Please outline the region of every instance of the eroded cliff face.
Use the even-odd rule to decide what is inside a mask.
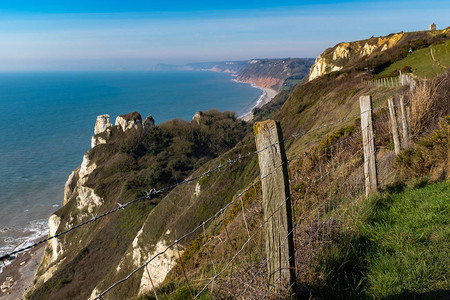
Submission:
[[[385,51],[396,45],[404,37],[404,33],[398,33],[385,37],[371,38],[366,40],[351,42],[343,42],[330,49],[328,49],[318,56],[314,64],[311,68],[309,76],[309,81],[328,73],[341,70],[349,63],[362,57],[370,55],[377,51]]]
[[[278,91],[287,79],[291,79],[300,80],[307,75],[312,64],[312,59],[287,58],[285,59],[258,59],[250,60],[246,66],[237,75],[236,80],[243,82],[254,84],[255,86],[273,89]]]
[[[65,185],[64,192],[64,205],[66,205],[71,201],[76,202],[76,209],[70,217],[63,222],[61,217],[57,214],[51,215],[48,222],[49,226],[49,236],[53,236],[58,233],[66,230],[81,222],[90,216],[93,212],[95,208],[103,205],[103,199],[95,193],[93,189],[85,185],[90,175],[96,169],[96,164],[91,162],[87,152],[83,158],[82,165],[71,173]],[[38,277],[40,284],[50,279],[58,269],[58,266],[62,263],[61,258],[65,255],[67,245],[59,238],[52,238],[47,244],[43,260],[39,269],[44,274]]]
[[[269,77],[265,77],[249,76],[251,77],[247,77],[244,81],[248,83],[250,83],[258,87],[274,89],[274,88],[278,89],[282,84],[284,80],[280,78]]]

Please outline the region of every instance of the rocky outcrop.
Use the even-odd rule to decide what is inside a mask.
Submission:
[[[48,258],[49,263],[55,262],[63,252],[62,245],[59,241],[58,237],[53,239],[49,241],[49,245],[48,246],[50,254]],[[51,215],[48,222],[49,226],[49,236],[52,236],[56,234],[61,223],[61,218],[54,214],[52,215]]]
[[[405,33],[399,33],[384,37],[372,38],[365,40],[353,42],[345,42],[337,44],[334,48],[328,49],[318,56],[314,64],[311,68],[308,80],[310,81],[330,72],[342,70],[347,64],[360,58],[366,56],[368,56],[377,51],[385,51],[398,44],[403,37]]]
[[[132,112],[132,113],[121,115],[116,118],[115,125],[121,127],[123,131],[125,131],[133,128],[137,128],[138,126],[142,126],[142,118],[140,114],[136,112]]]
[[[202,123],[201,122],[201,119],[203,115],[203,112],[201,111],[197,111],[199,112],[196,112],[192,119],[192,121],[198,124]]]
[[[97,116],[97,117],[94,129],[94,135],[91,140],[91,148],[92,148],[99,144],[104,144],[108,141],[105,137],[100,135],[104,132],[106,132],[106,137],[110,136],[111,130],[110,132],[110,127],[112,126],[110,122],[110,116],[107,114],[103,114],[105,115],[101,115]]]
[[[95,135],[103,132],[108,128],[111,127],[110,118],[111,117],[107,114],[103,114],[105,115],[101,115],[97,116],[96,122],[95,124],[94,133]]]
[[[107,138],[109,138],[111,133],[110,129],[108,128],[106,131],[106,138],[100,135],[96,135],[92,137],[91,142],[91,148],[93,148],[98,145],[101,144],[106,144],[107,142]]]
[[[84,184],[88,179],[88,177],[96,167],[96,163],[91,163],[88,151],[83,157],[83,158],[78,174],[78,180],[77,185],[80,186]]]
[[[0,287],[0,291],[3,293],[8,293],[9,289],[14,285],[14,282],[12,277],[8,277],[7,276],[6,281],[4,281]]]
[[[73,193],[76,186],[79,178],[79,174],[80,168],[75,169],[77,170],[72,171],[72,172],[69,176],[64,188],[64,196],[63,205],[66,205],[69,200],[69,198]]]
[[[157,257],[147,267],[148,272],[143,272],[141,279],[139,291],[138,295],[142,295],[152,290],[153,290],[153,286],[157,287],[162,283],[169,272],[177,263],[178,253],[174,247],[166,249],[168,245],[165,241],[159,241],[156,246],[154,251],[148,254],[149,258],[154,256],[160,252],[165,251],[164,254]],[[180,249],[180,255],[183,253]]]
[[[146,129],[150,128],[155,127],[155,121],[153,117],[151,116],[153,115],[149,115],[149,117],[148,115],[144,121],[143,121],[142,125],[144,129]]]
[[[200,195],[201,189],[200,183],[198,181],[195,188],[194,196],[197,197],[201,196]]]

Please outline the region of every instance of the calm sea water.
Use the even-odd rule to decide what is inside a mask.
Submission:
[[[196,111],[214,108],[221,110],[232,110],[241,115],[249,111],[262,92],[246,84],[232,82],[232,75],[207,72],[178,72],[59,73],[0,73],[0,249],[0,253],[9,251],[26,242],[41,235],[47,230],[47,218],[62,204],[64,184],[71,171],[81,164],[83,154],[90,148],[90,139],[93,134],[96,116],[102,114],[109,114],[113,123],[117,115],[138,111],[144,118],[151,113],[158,123],[175,118],[190,120]]]

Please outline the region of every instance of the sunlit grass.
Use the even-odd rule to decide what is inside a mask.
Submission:
[[[412,73],[417,76],[424,78],[431,78],[436,75],[440,73],[450,67],[450,40],[440,44],[436,44],[432,46],[433,52],[434,57],[436,61],[432,59],[430,47],[425,48],[417,50],[412,53],[405,58],[392,64],[382,72],[381,71],[380,76],[387,75],[395,71],[403,68],[407,66],[412,67]]]
[[[325,296],[331,294],[340,299],[360,298],[375,299],[441,299],[450,294],[450,181],[423,186],[423,184],[417,184],[398,193],[385,193],[361,202],[358,217],[352,220],[353,226],[348,232],[344,232],[329,249],[324,251],[320,269],[327,277],[325,286],[321,288]]]

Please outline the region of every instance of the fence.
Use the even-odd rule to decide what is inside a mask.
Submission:
[[[395,77],[386,77],[372,80],[367,82],[368,86],[381,87],[393,87],[410,86],[410,89],[414,89],[416,85],[416,83],[413,77],[409,75],[401,73],[399,76]]]
[[[323,247],[329,243],[339,226],[339,221],[345,214],[357,215],[357,203],[386,184],[386,180],[392,175],[391,166],[395,152],[409,144],[405,102],[400,98],[400,105],[396,105],[393,99],[389,100],[390,121],[386,119],[374,123],[372,114],[382,110],[372,108],[371,96],[360,97],[361,112],[305,132],[284,138],[278,123],[271,121],[256,123],[254,127],[257,150],[245,155],[241,155],[197,176],[159,190],[152,190],[142,197],[135,199],[58,234],[47,238],[35,244],[1,256],[0,261],[11,259],[17,254],[124,209],[138,201],[150,200],[181,185],[192,183],[252,156],[258,155],[261,176],[238,194],[221,209],[194,228],[171,243],[163,250],[148,258],[125,277],[114,283],[94,291],[92,298],[101,299],[113,294],[115,288],[135,276],[141,276],[151,283],[146,295],[153,294],[156,300],[167,292],[167,288],[157,286],[148,269],[150,265],[169,251],[176,251],[178,263],[171,272],[177,286],[184,288],[189,298],[256,298],[287,297],[291,294],[310,293],[311,289],[308,278],[314,275],[313,262]],[[301,156],[287,156],[283,144],[289,140],[295,140],[314,132],[325,131],[334,126],[361,117],[361,128],[344,127]],[[185,255],[194,243],[198,259],[209,261],[202,270],[196,267],[197,261]],[[397,122],[396,106],[401,108],[402,122]],[[187,249],[182,242],[196,238]],[[403,139],[401,145],[398,123],[404,124],[401,131]],[[391,135],[395,145],[394,150],[389,149]]]

